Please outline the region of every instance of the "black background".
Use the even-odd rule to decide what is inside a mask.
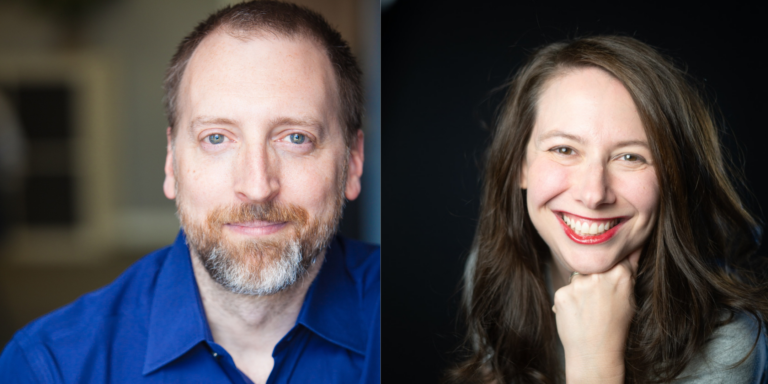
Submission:
[[[436,1],[401,0],[382,12],[383,221],[383,318],[382,380],[386,383],[435,383],[455,358],[451,356],[462,331],[457,322],[458,285],[476,224],[479,190],[479,166],[489,138],[487,128],[502,94],[490,92],[502,84],[530,51],[543,44],[581,35],[612,33],[633,36],[656,47],[687,67],[690,73],[705,85],[708,97],[716,103],[726,124],[723,141],[736,164],[743,167],[752,197],[746,197],[749,207],[762,218],[757,207],[768,207],[768,184],[765,171],[768,139],[766,61],[763,56],[768,46],[764,8],[677,8],[652,6],[637,1],[620,8],[586,7],[582,5],[539,7],[524,5],[520,2]]]

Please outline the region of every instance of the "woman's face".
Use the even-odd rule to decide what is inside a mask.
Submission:
[[[537,106],[537,119],[528,145],[520,185],[527,190],[527,206],[531,220],[541,236],[549,246],[557,268],[562,272],[599,273],[607,271],[634,251],[640,250],[648,238],[655,224],[659,198],[659,187],[646,135],[639,115],[629,93],[619,81],[600,69],[584,68],[568,71],[547,82]]]

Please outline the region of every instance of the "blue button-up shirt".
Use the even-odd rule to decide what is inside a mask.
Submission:
[[[111,284],[33,322],[17,333],[0,356],[0,381],[8,383],[250,383],[249,379],[236,367],[230,354],[213,340],[201,301],[183,231],[173,245],[148,255],[131,267]],[[380,251],[377,247],[338,237],[332,243],[321,269],[309,289],[295,325],[273,350],[274,366],[267,383],[380,383]]]

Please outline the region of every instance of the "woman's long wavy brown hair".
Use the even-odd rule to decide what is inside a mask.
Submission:
[[[759,246],[761,231],[757,221],[745,209],[735,189],[730,165],[724,160],[714,116],[700,90],[686,73],[654,49],[634,38],[618,36],[596,36],[551,44],[537,50],[513,77],[499,111],[485,165],[481,212],[471,255],[465,273],[463,298],[467,331],[465,359],[449,373],[449,381],[485,383],[555,383],[563,381],[556,354],[556,324],[545,280],[546,265],[551,253],[527,216],[525,191],[519,187],[519,176],[536,116],[536,104],[547,81],[569,69],[597,66],[622,82],[634,100],[648,138],[660,187],[659,218],[641,256],[635,287],[636,313],[631,323],[625,356],[626,383],[667,382],[679,375],[696,352],[700,351],[715,329],[724,324],[722,313],[749,313],[762,325],[768,308],[768,288],[740,270]]]

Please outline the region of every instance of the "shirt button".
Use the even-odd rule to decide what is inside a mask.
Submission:
[[[218,353],[216,352],[212,352],[212,356],[215,358],[219,357],[218,356]]]

